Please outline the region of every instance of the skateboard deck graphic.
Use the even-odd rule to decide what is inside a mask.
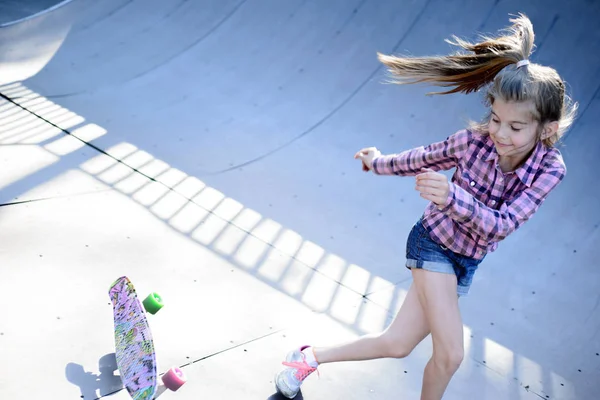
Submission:
[[[157,371],[155,351],[151,333],[145,314],[145,310],[137,296],[134,286],[128,278],[124,276],[116,280],[109,289],[109,293],[113,306],[115,343],[116,347],[116,359],[123,383],[129,394],[134,400],[147,399],[153,399],[157,388]]]

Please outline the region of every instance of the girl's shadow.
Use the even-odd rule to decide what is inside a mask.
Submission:
[[[81,393],[81,398],[87,400],[92,400],[102,396],[117,392],[123,388],[122,382],[120,376],[114,374],[117,369],[115,353],[105,355],[99,359],[99,374],[95,374],[91,372],[86,372],[82,365],[74,363],[67,364],[65,371],[66,377],[68,381],[80,387]]]
[[[276,393],[272,395],[266,400],[288,400],[286,397],[278,393]],[[303,400],[303,396],[301,390],[294,399],[295,400]]]

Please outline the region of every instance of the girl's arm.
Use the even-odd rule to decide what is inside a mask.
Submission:
[[[472,133],[466,130],[461,130],[443,141],[431,144],[425,147],[421,146],[398,154],[379,156],[374,158],[372,164],[372,171],[378,175],[392,175],[411,176],[421,172],[421,168],[429,168],[435,171],[444,170],[449,170],[457,165],[457,161],[467,150],[472,137]]]
[[[534,180],[532,184],[513,199],[505,203],[497,210],[488,207],[459,186],[449,181],[449,193],[445,204],[437,207],[444,213],[459,223],[491,241],[501,241],[532,217],[550,193],[562,180],[566,174],[566,168],[563,162],[557,158],[549,163],[541,174]]]

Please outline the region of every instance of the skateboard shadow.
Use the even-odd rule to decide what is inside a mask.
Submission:
[[[116,362],[115,353],[111,353],[105,355],[100,358],[98,364],[100,374],[95,374],[91,372],[86,372],[82,365],[74,363],[67,364],[65,371],[67,380],[80,388],[81,392],[81,399],[94,400],[107,395],[120,391],[123,387],[120,376],[113,374],[118,370]]]

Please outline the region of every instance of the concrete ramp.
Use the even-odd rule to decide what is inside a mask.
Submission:
[[[0,24],[0,30],[2,34],[0,38],[0,84],[6,84],[26,80],[40,72],[52,58],[61,46],[70,30],[72,24],[81,12],[82,2],[67,0],[30,15],[26,14],[27,10],[33,11],[37,8],[33,5],[29,8],[22,5],[16,6],[12,14],[23,16],[20,19]],[[0,5],[1,18],[6,18],[6,14],[2,14],[8,7]]]

